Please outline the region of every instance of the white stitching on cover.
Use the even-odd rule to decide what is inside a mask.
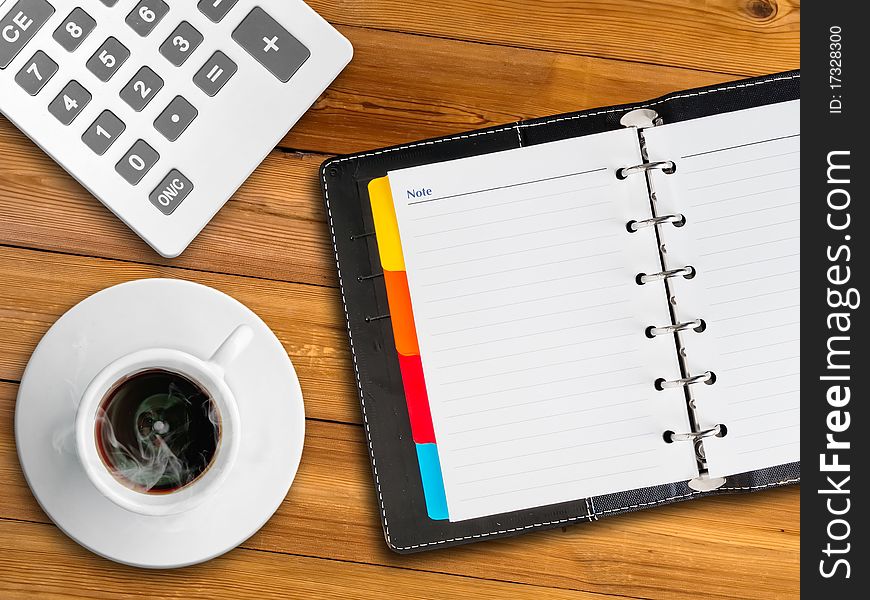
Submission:
[[[411,144],[384,150],[334,159],[325,163],[321,170],[328,218],[338,273],[340,289],[350,342],[355,375],[360,397],[366,435],[384,526],[386,540],[388,545],[397,550],[407,550],[471,539],[475,539],[578,521],[592,517],[587,505],[587,514],[553,521],[547,521],[524,526],[428,542],[407,546],[395,546],[390,539],[389,526],[381,489],[366,411],[364,395],[353,342],[347,305],[339,261],[338,248],[331,209],[326,172],[331,165],[355,159],[374,156],[400,150],[487,135],[501,132],[516,128],[519,137],[521,127],[532,127],[608,113],[632,110],[654,106],[671,100],[704,95],[711,93],[749,87],[773,82],[801,78],[799,74],[740,84],[736,84],[674,96],[656,102],[554,119],[539,123],[525,124],[517,124],[513,126]],[[603,515],[659,504],[703,493],[693,491],[686,494],[607,510],[596,513]],[[718,490],[744,491],[800,482],[800,477],[756,486],[723,487]]]
[[[598,513],[597,515],[597,510],[594,503],[594,497],[590,497],[589,499],[591,508],[592,510],[592,515],[596,521],[599,520]]]

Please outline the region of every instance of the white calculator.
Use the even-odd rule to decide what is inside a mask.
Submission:
[[[0,0],[0,111],[149,244],[165,258],[179,255],[348,63],[354,50],[347,40],[301,0]]]

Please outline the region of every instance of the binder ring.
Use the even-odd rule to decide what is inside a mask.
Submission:
[[[704,331],[706,324],[703,319],[696,319],[696,320],[678,323],[659,327],[655,326],[651,326],[646,329],[646,333],[647,337],[652,338],[661,335],[679,332],[691,329],[699,333]]]
[[[663,436],[666,442],[670,443],[678,441],[695,441],[710,437],[724,437],[727,433],[727,427],[723,424],[718,424],[711,428],[698,431],[694,431],[683,433],[677,433],[669,430],[664,432]]]
[[[667,174],[673,174],[676,170],[676,163],[672,161],[654,161],[617,169],[616,174],[617,178],[621,180],[626,179],[628,176],[639,173],[644,173],[651,170],[661,170]]]
[[[366,316],[364,320],[365,320],[366,323],[370,323],[376,321],[382,320],[390,318],[391,315],[387,313],[387,314],[378,315],[374,316]]]
[[[696,274],[695,268],[691,266],[687,266],[681,268],[662,271],[654,274],[639,273],[636,277],[636,281],[639,285],[643,285],[647,283],[666,279],[681,276],[687,279],[693,278]]]
[[[714,372],[710,371],[706,371],[705,373],[674,380],[666,380],[662,378],[657,379],[654,384],[655,388],[660,391],[679,387],[683,387],[699,383],[704,383],[710,385],[716,382],[716,376]]]
[[[647,227],[655,226],[660,224],[671,223],[678,227],[685,225],[686,219],[684,215],[680,214],[673,214],[669,215],[665,215],[642,220],[639,221],[635,220],[628,221],[626,225],[627,230],[632,233],[636,232],[641,229]]]

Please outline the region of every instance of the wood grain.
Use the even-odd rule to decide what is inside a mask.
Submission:
[[[244,548],[467,576],[642,598],[789,598],[798,592],[798,580],[791,575],[797,567],[799,540],[797,487],[746,496],[713,498],[626,515],[589,524],[417,555],[401,556],[389,552],[383,542],[361,428],[356,426],[308,421],[302,465],[290,493],[269,524],[244,544]],[[46,518],[31,497],[18,468],[11,428],[16,385],[0,383],[0,490],[0,518],[46,522]],[[741,585],[747,579],[755,582],[751,589]],[[0,551],[0,572],[4,562]]]
[[[339,296],[334,289],[192,271],[173,267],[127,263],[0,246],[0,272],[3,276],[0,297],[0,379],[19,381],[27,360],[39,340],[57,318],[78,302],[101,289],[126,281],[150,277],[180,278],[208,285],[229,294],[254,310],[276,334],[293,362],[300,377],[308,417],[347,422],[359,422],[360,417]]]
[[[431,599],[436,600],[470,594],[484,600],[506,598],[596,600],[603,596],[558,589],[466,578],[451,575],[419,572],[305,557],[239,550],[204,564],[177,571],[152,571],[145,573],[138,569],[110,563],[88,552],[67,538],[55,528],[47,525],[0,520],[0,595],[5,600],[77,597],[91,599],[130,598],[174,598],[188,600],[211,600],[219,596],[242,600],[258,600],[270,598],[380,598],[389,589],[389,597],[401,600]]]
[[[644,101],[672,91],[737,79],[735,75],[698,71],[549,52],[465,42],[348,27],[338,27],[355,46],[354,60],[281,143],[286,148],[333,153],[355,152],[531,118],[613,104]]]
[[[50,160],[5,119],[0,119],[0,244],[20,246],[161,265],[238,274],[261,278],[336,286],[336,272],[317,180],[317,169],[325,157],[274,151],[181,257],[171,260],[161,258],[57,165]]]
[[[754,75],[795,68],[799,65],[800,0],[709,0],[704,2],[680,0],[555,0],[532,2],[520,0],[477,0],[472,11],[467,0],[428,0],[409,2],[401,0],[312,0],[311,5],[333,23],[416,33],[443,38],[463,39],[505,46],[517,46],[648,63],[654,63],[746,75]]]

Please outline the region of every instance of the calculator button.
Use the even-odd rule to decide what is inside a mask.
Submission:
[[[53,115],[64,125],[70,125],[74,120],[91,100],[92,96],[88,91],[77,82],[73,80],[69,82],[53,101],[49,105],[48,110]]]
[[[102,155],[112,146],[115,141],[125,130],[126,126],[115,114],[106,109],[83,134],[82,139],[85,144],[98,155]]]
[[[5,69],[55,12],[54,7],[45,0],[19,0],[5,16],[0,19],[0,69]]]
[[[173,169],[150,195],[149,199],[151,203],[167,216],[173,213],[186,197],[193,191],[194,187],[192,183],[181,173],[177,169]]]
[[[67,18],[55,31],[53,35],[54,39],[65,49],[70,52],[75,51],[79,46],[90,34],[96,26],[96,21],[80,8],[75,8]]]
[[[194,83],[209,96],[214,97],[237,71],[237,65],[222,52],[217,51],[196,74],[193,79]]]
[[[185,20],[172,33],[159,48],[161,54],[170,61],[173,65],[178,67],[182,66],[203,40],[203,35]]]
[[[35,55],[25,64],[15,77],[15,80],[19,86],[32,96],[36,96],[44,86],[54,75],[58,70],[58,65],[42,51],[37,51]]]
[[[164,85],[164,81],[152,70],[146,66],[141,68],[138,72],[120,92],[120,97],[132,108],[139,113],[145,108]]]
[[[157,162],[159,159],[159,155],[152,147],[142,140],[138,140],[133,146],[117,164],[115,168],[118,173],[129,183],[133,185],[138,184]]]
[[[103,44],[86,63],[87,68],[99,79],[104,82],[109,81],[117,71],[130,56],[130,51],[114,37],[110,37]]]
[[[113,7],[117,4],[118,0],[101,0],[101,2],[105,5],[109,7]]]
[[[155,128],[170,141],[176,141],[189,126],[198,115],[197,109],[181,96],[177,96],[154,122]]]
[[[198,7],[200,11],[209,18],[212,22],[216,23],[220,22],[235,5],[238,0],[200,0]]]
[[[141,0],[133,10],[126,18],[126,23],[137,33],[142,37],[148,36],[151,32],[169,11],[169,6],[162,0]]]
[[[232,34],[233,39],[277,78],[284,83],[288,82],[293,75],[310,57],[310,50],[283,28],[280,24],[261,8],[255,7]]]

